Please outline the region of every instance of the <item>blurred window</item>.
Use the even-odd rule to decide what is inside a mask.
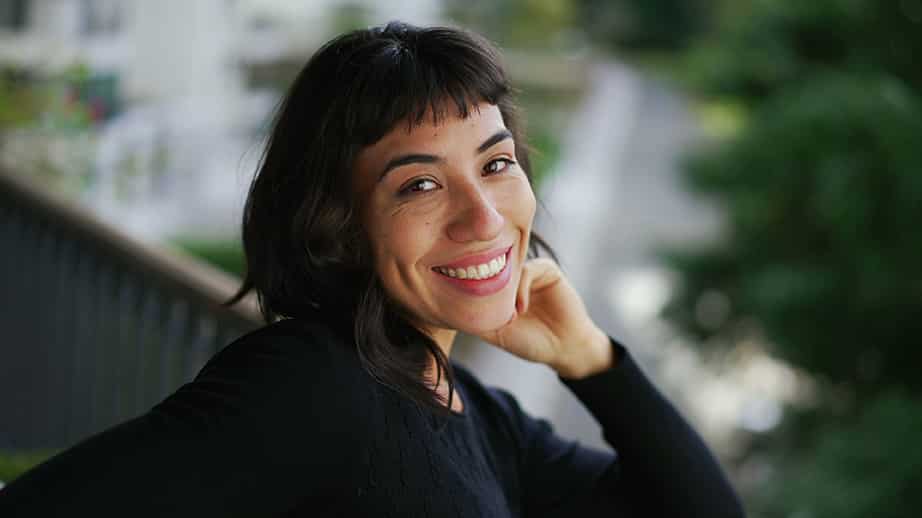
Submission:
[[[2,0],[0,3],[0,29],[12,30],[17,31],[25,29],[29,4],[29,0]]]
[[[120,1],[116,0],[82,0],[81,19],[81,33],[86,36],[91,36],[114,35],[119,30],[121,19]]]

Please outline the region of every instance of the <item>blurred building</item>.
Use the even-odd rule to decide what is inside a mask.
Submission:
[[[0,67],[15,71],[49,96],[53,114],[43,114],[39,127],[8,132],[2,142],[3,165],[12,170],[28,170],[38,156],[45,174],[70,179],[61,183],[105,219],[143,238],[156,240],[175,235],[229,235],[236,227],[243,196],[259,155],[261,133],[282,89],[318,45],[340,30],[393,18],[403,18],[425,23],[439,19],[439,2],[433,0],[393,3],[378,1],[345,2],[333,0],[298,2],[271,0],[166,0],[154,2],[138,0],[12,0],[0,6]]]

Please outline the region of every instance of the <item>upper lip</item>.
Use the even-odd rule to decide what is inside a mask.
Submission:
[[[487,251],[471,254],[449,263],[442,264],[436,267],[445,268],[459,268],[473,266],[488,263],[493,259],[502,255],[509,251],[513,247],[510,245],[494,248]]]

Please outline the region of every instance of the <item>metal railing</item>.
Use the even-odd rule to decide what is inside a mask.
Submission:
[[[232,309],[219,305],[239,286],[239,280],[193,259],[136,241],[95,219],[84,210],[9,173],[0,170],[0,449],[64,448],[96,432],[144,412],[193,376],[217,350],[261,322],[252,297]]]

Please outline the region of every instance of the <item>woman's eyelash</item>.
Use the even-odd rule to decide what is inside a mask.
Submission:
[[[407,195],[416,192],[427,192],[433,189],[419,189],[415,187],[420,185],[428,183],[435,186],[439,185],[433,180],[428,178],[422,178],[411,182],[405,187],[399,191],[399,195]]]
[[[516,163],[515,161],[508,158],[498,158],[488,162],[484,168],[488,174],[495,174],[499,172],[504,171]],[[505,167],[498,171],[490,171],[488,170],[493,164],[504,163]]]

